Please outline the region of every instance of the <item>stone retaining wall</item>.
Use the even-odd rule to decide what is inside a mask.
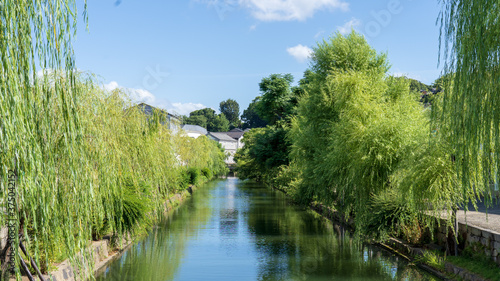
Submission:
[[[487,230],[476,226],[467,225],[462,223],[458,223],[459,228],[458,232],[459,236],[459,241],[465,241],[465,247],[470,246],[474,247],[479,248],[484,251],[485,255],[489,256],[500,266],[500,233],[491,230]],[[451,228],[447,229],[446,223],[443,220],[440,227],[437,230],[436,237],[438,244],[444,246],[449,236],[452,232]]]

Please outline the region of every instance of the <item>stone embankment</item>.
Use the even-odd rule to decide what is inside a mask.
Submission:
[[[464,247],[473,247],[482,251],[500,266],[500,203],[498,199],[494,201],[492,206],[487,206],[483,203],[480,203],[477,207],[477,211],[473,206],[469,206],[470,211],[459,210],[457,213],[458,228],[459,242],[465,243]],[[451,231],[442,223],[437,233],[437,240],[440,245],[445,245],[448,235]],[[446,215],[442,214],[442,218],[445,219]]]
[[[473,247],[482,251],[500,266],[500,202],[496,201],[494,205],[487,207],[483,204],[479,204],[477,210],[471,211],[467,211],[461,210],[457,212],[458,228],[459,239],[464,244],[460,247]],[[412,247],[397,239],[392,238],[386,243],[379,244],[383,247],[410,260],[423,254],[423,249]],[[351,220],[345,221],[342,215],[336,211],[320,204],[312,204],[310,207],[319,214],[333,221],[347,226],[348,228],[352,228],[353,224]],[[445,262],[445,272],[462,280],[475,281],[482,281],[486,280],[480,276],[448,262]],[[452,240],[452,229],[447,227],[445,220],[446,216],[442,215],[441,225],[436,231],[436,238],[434,242],[445,249],[447,241]],[[450,280],[438,270],[428,266],[420,264],[421,268],[444,280]],[[475,209],[470,206],[469,209]]]

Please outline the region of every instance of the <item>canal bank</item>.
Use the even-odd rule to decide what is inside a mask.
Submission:
[[[488,281],[489,279],[481,276],[481,272],[473,272],[464,267],[447,261],[443,262],[442,268],[426,263],[425,252],[429,251],[433,252],[446,247],[446,243],[453,239],[452,237],[453,229],[447,225],[445,214],[440,219],[440,226],[435,230],[433,243],[427,245],[415,246],[393,237],[384,242],[378,242],[373,244],[389,251],[403,258],[442,280]],[[478,205],[476,210],[466,212],[462,210],[457,213],[461,251],[466,247],[473,247],[475,251],[484,252],[485,257],[491,257],[494,262],[500,264],[499,248],[500,246],[500,238],[498,221],[500,221],[500,206],[499,201],[493,201],[497,203],[486,208],[484,201]],[[318,202],[314,202],[306,206],[323,217],[337,224],[336,229],[339,235],[347,229],[354,231],[354,222],[352,218],[347,219],[339,212]],[[270,187],[288,196],[287,191],[278,188]],[[468,209],[475,209],[472,205]]]
[[[188,280],[315,280],[394,280],[402,278],[408,280],[436,280],[435,278],[411,265],[404,260],[378,247],[356,245],[347,234],[342,238],[337,233],[334,225],[309,209],[291,203],[284,194],[256,183],[238,180],[233,178],[209,184],[200,189],[179,208],[172,212],[168,220],[160,223],[148,236],[129,247],[122,256],[110,263],[98,277],[98,281],[123,280],[173,280],[177,281]]]
[[[97,275],[111,262],[120,257],[139,237],[133,237],[129,235],[118,242],[114,241],[111,235],[107,235],[102,240],[96,241],[92,241],[89,250],[94,267],[94,274]],[[69,259],[53,266],[57,268],[49,272],[48,275],[44,275],[46,280],[57,281],[78,281],[78,268],[71,265]],[[164,205],[164,215],[167,217],[198,189],[196,186],[189,186],[188,189],[170,196]]]

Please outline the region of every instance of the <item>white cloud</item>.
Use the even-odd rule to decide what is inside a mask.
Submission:
[[[172,103],[170,107],[166,109],[169,112],[171,112],[182,115],[189,115],[190,112],[201,109],[206,108],[206,106],[202,104],[198,103]]]
[[[133,103],[141,103],[143,102],[148,104],[162,109],[166,109],[170,113],[184,115],[189,115],[189,113],[195,110],[206,108],[206,106],[202,104],[198,103],[172,103],[168,100],[164,99],[158,99],[155,95],[148,91],[144,89],[136,88],[129,88],[121,87],[116,81],[112,81],[109,83],[102,86],[108,91],[112,91],[118,88],[123,90],[128,96]]]
[[[321,10],[329,9],[331,10],[338,9],[342,11],[348,11],[349,7],[348,3],[341,0],[239,0],[240,6],[249,9],[253,17],[262,21],[287,21],[296,20],[303,21],[313,16],[316,11]]]
[[[144,89],[136,88],[126,88],[119,86],[119,84],[115,81],[111,81],[110,83],[106,84],[103,85],[104,89],[108,91],[112,91],[118,88],[122,89],[125,94],[129,97],[131,101],[135,103],[139,103],[144,102],[152,105],[156,102],[156,97],[150,92]]]
[[[117,82],[115,81],[111,81],[110,83],[106,84],[104,84],[104,88],[108,91],[112,91],[117,88],[119,88],[119,86]]]
[[[156,97],[150,92],[146,90],[142,89],[138,89],[128,88],[126,91],[132,101],[140,103],[142,102],[153,105],[155,104]]]
[[[299,44],[298,46],[292,47],[287,48],[287,52],[292,56],[298,61],[300,62],[304,62],[311,57],[311,55],[313,51],[312,49],[306,46]]]
[[[361,21],[359,19],[353,18],[351,20],[347,22],[342,26],[338,26],[337,29],[340,33],[344,35],[350,33],[352,29],[356,29],[355,28],[360,26],[361,25]]]

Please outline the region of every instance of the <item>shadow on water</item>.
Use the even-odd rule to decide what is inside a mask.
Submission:
[[[152,231],[148,237],[131,247],[121,258],[114,261],[97,280],[436,280],[404,261],[378,248],[369,246],[357,246],[347,235],[341,241],[333,225],[312,212],[289,203],[283,194],[255,183],[230,178],[210,184],[197,190],[189,200],[165,221]]]

